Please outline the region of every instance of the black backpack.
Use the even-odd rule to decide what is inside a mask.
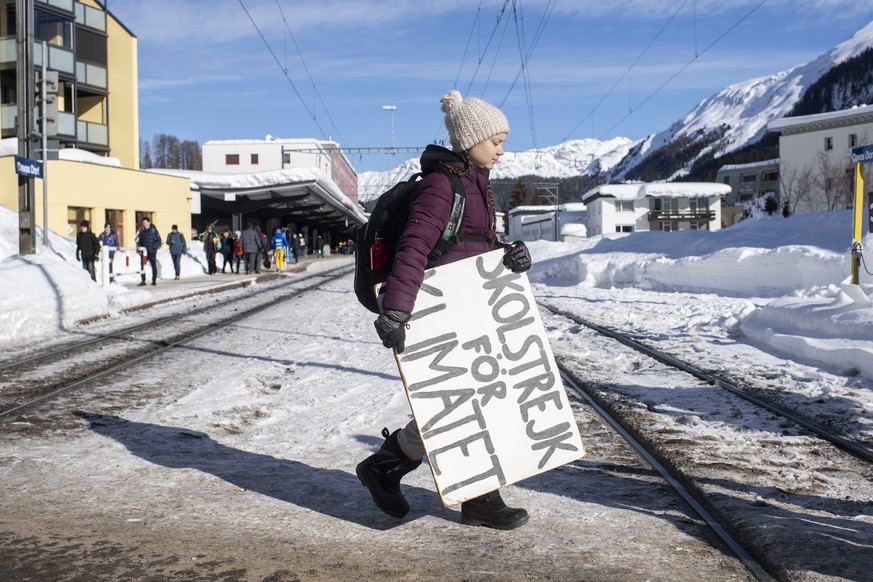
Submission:
[[[374,289],[378,282],[384,281],[393,266],[394,254],[399,239],[407,225],[410,206],[417,191],[416,186],[423,173],[417,173],[408,179],[398,183],[380,196],[367,222],[358,228],[355,235],[356,247],[354,289],[360,303],[374,313],[380,313]],[[441,172],[450,178],[454,195],[452,208],[449,221],[436,245],[427,258],[429,266],[435,264],[439,257],[457,242],[466,202],[466,193],[459,177],[451,172]],[[384,268],[375,270],[370,265],[371,248],[375,242],[377,232],[379,232],[387,249],[387,260]]]

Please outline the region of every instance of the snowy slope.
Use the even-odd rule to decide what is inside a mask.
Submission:
[[[765,77],[750,80],[732,85],[706,99],[667,129],[649,138],[633,159],[623,161],[619,178],[641,162],[646,156],[684,136],[700,139],[706,138],[708,133],[721,128],[724,135],[712,146],[718,154],[728,153],[761,139],[767,131],[767,124],[788,114],[807,89],[831,68],[857,55],[873,45],[873,21],[857,32],[849,39],[833,48],[814,61]]]
[[[706,140],[713,143],[698,155],[715,150],[717,155],[730,152],[761,139],[766,132],[768,123],[788,114],[807,89],[829,70],[873,46],[873,21],[857,32],[849,39],[833,48],[815,60],[766,77],[756,78],[729,86],[703,101],[665,130],[635,142],[621,136],[604,142],[593,139],[572,140],[555,146],[520,152],[507,152],[495,168],[491,176],[496,179],[510,179],[533,174],[545,178],[561,178],[612,171],[614,180],[620,180],[632,169],[654,152],[681,139]],[[418,162],[415,158],[385,172],[366,172],[359,176],[360,200],[365,201],[373,199],[393,184],[419,170]],[[715,134],[721,135],[713,142]]]
[[[506,152],[490,174],[493,179],[513,179],[524,176],[537,176],[556,179],[606,172],[613,168],[638,143],[623,137],[617,137],[607,141],[588,139],[573,140],[554,146],[519,152]],[[359,175],[359,199],[364,202],[374,199],[392,185],[420,170],[418,157],[406,161],[399,166],[384,172],[366,172]]]

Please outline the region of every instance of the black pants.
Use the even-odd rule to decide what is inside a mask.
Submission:
[[[96,282],[95,257],[86,257],[82,256],[81,261],[84,269],[88,271],[92,279]]]
[[[147,261],[151,268],[152,274],[152,283],[155,283],[157,278],[157,266],[156,253],[149,253],[145,256],[147,257]],[[144,284],[146,280],[146,276],[144,270],[141,275],[141,279]]]
[[[171,257],[173,261],[174,269],[176,277],[180,277],[181,265],[181,254],[172,254],[171,252]]]
[[[211,243],[206,250],[206,258],[208,266],[208,274],[214,274],[217,272],[216,259],[216,253],[214,248],[208,248],[212,246]]]
[[[255,252],[256,253],[245,253],[246,274],[253,272],[258,272],[261,270],[257,268],[259,253]]]

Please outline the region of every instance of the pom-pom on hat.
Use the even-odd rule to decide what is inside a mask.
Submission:
[[[510,129],[507,118],[500,109],[478,98],[471,98],[463,99],[459,91],[451,89],[441,100],[441,108],[445,115],[445,124],[448,131],[453,150],[459,152],[468,150],[477,144],[501,133],[509,133]]]

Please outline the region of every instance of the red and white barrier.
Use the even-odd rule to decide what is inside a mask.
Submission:
[[[145,247],[116,247],[102,246],[100,253],[101,280],[104,287],[108,287],[117,276],[130,275],[139,275],[145,272],[146,264],[146,251]],[[110,260],[110,253],[114,253],[114,257]],[[112,267],[110,272],[110,263]]]

